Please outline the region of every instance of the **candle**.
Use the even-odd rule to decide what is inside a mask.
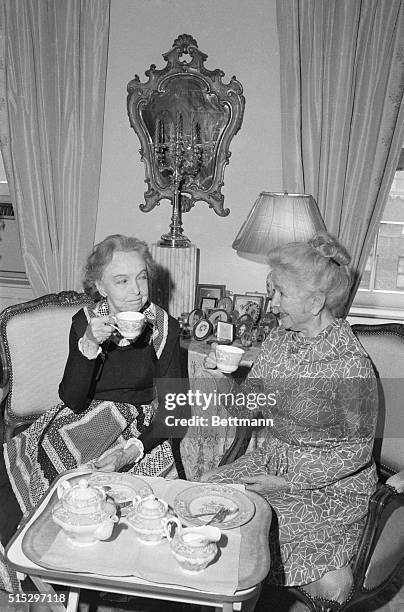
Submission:
[[[170,123],[169,128],[169,138],[171,142],[174,142],[175,140],[175,128],[174,123]]]
[[[160,120],[157,120],[155,126],[154,138],[154,142],[155,144],[159,144],[160,142]]]

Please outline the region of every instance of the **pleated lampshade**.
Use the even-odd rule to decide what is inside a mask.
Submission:
[[[275,247],[291,242],[308,240],[317,232],[326,230],[325,225],[315,201],[311,195],[282,193],[261,192],[253,206],[246,220],[239,231],[232,245],[239,256],[261,263],[266,263],[269,251]]]

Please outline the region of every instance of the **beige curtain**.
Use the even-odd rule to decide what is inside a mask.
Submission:
[[[404,138],[404,0],[277,0],[277,17],[280,47],[283,161],[284,189],[290,192],[304,192],[314,195],[329,231],[338,236],[351,253],[353,266],[360,272],[364,268],[370,244],[381,215],[391,184]]]
[[[99,188],[109,26],[110,0],[0,0],[0,87],[0,139],[4,163],[19,225],[23,253],[27,274],[35,295],[69,289],[80,289],[80,268],[94,241]]]

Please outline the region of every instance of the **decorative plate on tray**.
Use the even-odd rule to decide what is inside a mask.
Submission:
[[[255,514],[255,503],[241,491],[228,485],[223,485],[214,483],[210,483],[205,485],[194,485],[184,490],[177,495],[174,501],[174,511],[184,523],[194,525],[203,525],[212,519],[213,515],[223,507],[229,509],[229,514],[225,517],[223,521],[212,521],[210,525],[219,527],[221,529],[229,529],[241,526],[249,521]],[[206,514],[206,516],[196,516],[196,515]]]
[[[131,474],[125,473],[117,473],[95,472],[88,477],[88,481],[90,485],[102,487],[106,493],[120,508],[122,514],[122,509],[128,506],[131,506],[133,501],[136,496],[143,498],[153,494],[152,488],[142,479]]]

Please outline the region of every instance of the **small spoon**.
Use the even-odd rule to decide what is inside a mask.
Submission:
[[[230,512],[228,508],[224,507],[223,507],[204,525],[206,526],[210,525],[214,521],[218,522],[222,522],[224,519],[229,513]]]

